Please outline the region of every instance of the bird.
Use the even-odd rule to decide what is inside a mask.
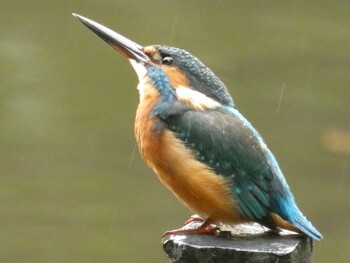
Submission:
[[[193,221],[202,220],[200,225],[193,229],[179,229],[166,232],[168,234],[218,233],[215,224],[235,224],[255,222],[273,231],[290,230],[320,241],[324,237],[300,211],[277,161],[260,134],[238,110],[224,83],[206,66],[197,58],[183,49],[162,45],[142,46],[104,26],[90,19],[73,13],[82,23],[129,60],[137,75],[139,82],[137,87],[140,99],[136,114],[134,131],[139,150],[144,161],[155,173],[163,185],[175,195],[178,200],[198,215]]]

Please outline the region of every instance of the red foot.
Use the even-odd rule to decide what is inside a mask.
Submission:
[[[215,235],[221,232],[220,228],[218,227],[211,227],[211,221],[209,220],[205,220],[202,225],[195,229],[178,229],[165,232],[162,236],[162,240],[165,236],[174,235],[195,234],[215,234]],[[197,216],[196,220],[191,221],[192,218],[185,223],[185,226],[188,221],[192,222],[195,221],[199,221]]]

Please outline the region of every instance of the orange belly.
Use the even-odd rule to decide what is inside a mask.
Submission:
[[[154,124],[156,118],[149,119],[149,114],[159,97],[157,91],[151,89],[144,96],[138,107],[135,123],[135,134],[141,154],[145,161],[154,171],[162,183],[176,195],[179,200],[196,213],[205,218],[226,223],[239,223],[245,221],[239,214],[237,210],[236,203],[230,190],[227,179],[221,176],[216,175],[208,166],[196,160],[193,152],[185,147],[180,140],[178,140],[172,132],[168,130],[154,130]]]
[[[227,179],[217,175],[206,165],[196,160],[192,151],[188,149],[177,139],[173,133],[169,131],[165,131],[162,136],[160,152],[164,159],[162,163],[155,165],[155,171],[162,183],[172,191],[178,198],[181,201],[192,210],[205,218],[209,218],[213,221],[218,221],[228,223],[237,223],[243,221],[241,217],[237,212],[236,204],[229,187]]]

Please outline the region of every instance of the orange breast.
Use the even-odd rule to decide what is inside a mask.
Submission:
[[[140,151],[142,156],[148,165],[154,170],[161,182],[175,194],[179,200],[192,210],[205,218],[209,218],[214,221],[219,221],[229,223],[237,223],[245,221],[237,212],[236,205],[226,179],[217,175],[209,168],[204,164],[196,160],[193,152],[185,147],[175,136],[171,131],[165,130],[158,132],[154,130],[154,126],[155,118],[149,119],[149,114],[159,98],[158,90],[154,89],[147,89],[138,107],[135,122],[135,134]]]

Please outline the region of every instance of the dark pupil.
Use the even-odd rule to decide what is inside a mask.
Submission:
[[[173,62],[173,58],[169,57],[164,57],[162,61],[163,64],[167,65],[171,65]]]

